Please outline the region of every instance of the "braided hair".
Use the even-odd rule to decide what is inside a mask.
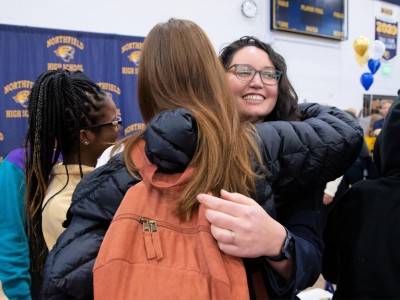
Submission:
[[[100,116],[100,112],[105,102],[105,94],[98,86],[82,74],[72,74],[66,70],[59,69],[54,71],[48,71],[40,75],[33,86],[29,98],[28,110],[29,114],[28,125],[28,130],[26,138],[27,151],[26,190],[25,199],[27,210],[27,228],[29,243],[31,265],[32,287],[32,294],[40,293],[42,271],[47,254],[47,250],[42,231],[42,206],[50,179],[51,170],[61,157],[66,157],[72,153],[77,153],[81,176],[83,176],[81,164],[80,145],[80,129],[97,123]],[[67,168],[67,179],[69,177]]]

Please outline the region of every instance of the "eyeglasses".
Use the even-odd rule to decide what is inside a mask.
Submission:
[[[104,126],[114,126],[121,125],[122,123],[122,118],[119,116],[117,116],[114,121],[102,123],[88,126],[83,128],[84,129],[89,129],[96,128]]]
[[[253,80],[257,72],[259,74],[263,84],[272,86],[278,84],[280,78],[283,72],[275,69],[271,67],[266,67],[260,70],[256,70],[255,68],[250,65],[246,64],[235,64],[231,66],[227,70],[234,68],[234,73],[239,80],[248,82]]]

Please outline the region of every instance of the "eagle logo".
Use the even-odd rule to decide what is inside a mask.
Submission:
[[[134,51],[132,52],[128,55],[128,57],[129,61],[133,62],[137,67],[139,65],[140,51]]]
[[[61,45],[53,52],[65,62],[69,62],[74,58],[75,50],[72,46],[65,45]]]
[[[29,107],[28,106],[29,97],[30,93],[30,90],[21,90],[13,97],[14,101],[19,104],[25,108]]]

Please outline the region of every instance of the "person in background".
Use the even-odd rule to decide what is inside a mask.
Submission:
[[[336,195],[342,194],[342,189],[344,189],[344,186],[341,189],[341,184],[344,185],[343,179],[343,176],[341,176],[336,179],[327,183],[325,187],[324,192],[322,199],[322,203],[326,206],[330,205],[333,201]]]
[[[321,213],[321,229],[325,228],[326,221],[330,211],[336,201],[349,189],[358,181],[370,179],[375,179],[379,177],[378,171],[374,163],[366,142],[364,137],[362,148],[357,158],[349,168],[345,171],[344,175],[334,180],[327,183],[322,196],[322,204],[320,209]],[[352,108],[344,110],[350,115],[357,121],[356,110]],[[328,286],[332,286],[331,283],[327,282]]]
[[[354,154],[361,145],[362,131],[358,124],[338,109],[311,104],[305,107],[305,120],[301,122],[269,122],[258,124],[255,133],[254,125],[240,121],[235,101],[225,73],[207,36],[197,25],[190,21],[172,19],[156,26],[147,37],[142,51],[138,85],[140,108],[147,126],[142,135],[146,142],[146,153],[150,161],[158,166],[161,172],[180,173],[192,164],[200,170],[195,179],[206,184],[201,188],[194,186],[196,192],[210,191],[219,196],[221,187],[241,194],[222,192],[223,197],[244,197],[256,207],[256,215],[246,214],[247,218],[255,217],[257,229],[248,241],[239,229],[235,235],[235,241],[246,246],[248,250],[246,257],[256,257],[252,262],[263,267],[267,262],[266,256],[270,256],[271,262],[276,268],[266,270],[276,280],[292,275],[280,266],[292,263],[292,257],[303,251],[300,244],[294,255],[291,238],[286,257],[282,258],[279,252],[286,237],[286,230],[278,223],[270,221],[275,214],[272,184],[280,191],[294,186],[301,188],[318,185],[335,178],[347,168],[355,158]],[[134,169],[131,164],[129,145],[138,142],[138,136],[124,140],[125,151],[112,157],[109,162],[84,178],[75,190],[68,220],[70,224],[57,241],[46,262],[44,286],[44,298],[93,298],[92,269],[103,238],[113,217],[126,191],[138,181],[127,172]],[[267,242],[263,239],[264,249],[253,243],[254,239],[262,238],[264,232],[280,234],[276,239]],[[244,150],[252,144],[253,138],[263,159],[261,163],[254,155],[243,157],[253,152]],[[252,269],[247,265],[250,293],[254,296],[252,288]],[[319,130],[296,134],[303,128],[315,128]],[[224,228],[223,234],[232,241],[232,233]],[[336,136],[335,143],[324,139],[330,135]],[[239,182],[230,180],[236,176],[242,178]],[[195,201],[196,193],[191,193],[190,199]],[[163,112],[159,117],[152,119],[158,112]],[[246,196],[257,199],[258,204]],[[310,266],[300,265],[302,270]],[[251,188],[253,179],[256,189]],[[251,141],[247,141],[250,133]]]
[[[373,127],[374,123],[382,119],[382,117],[380,113],[373,113],[367,117],[365,118],[368,119],[369,119],[369,123],[367,135],[370,137],[376,138],[376,136],[374,134]],[[373,151],[373,149],[370,149],[371,154]]]
[[[333,299],[398,299],[400,286],[400,244],[399,240],[400,230],[400,160],[398,154],[400,147],[400,99],[396,99],[388,113],[381,132],[377,138],[374,148],[374,161],[382,176],[373,180],[364,180],[356,183],[337,200],[330,213],[324,233],[325,248],[323,255],[323,267],[322,272],[325,279],[337,285]]]
[[[383,126],[388,111],[392,104],[392,101],[382,101],[381,106],[380,112],[382,118],[378,120],[373,123],[373,128],[372,128],[374,136],[378,136]]]
[[[274,219],[265,214],[260,206],[250,202],[246,197],[227,195],[227,201],[216,201],[211,196],[203,195],[200,201],[210,208],[207,215],[212,225],[214,236],[221,245],[221,249],[228,254],[250,258],[258,257],[264,265],[266,283],[271,298],[294,298],[298,291],[313,285],[320,275],[321,269],[322,240],[321,215],[316,199],[321,202],[321,193],[326,183],[342,174],[351,163],[334,177],[328,180],[320,178],[304,186],[299,185],[271,184],[275,197],[277,217]],[[283,139],[289,138],[291,129],[296,137],[309,137],[310,141],[324,139],[325,145],[333,145],[341,142],[343,138],[339,132],[347,126],[344,122],[340,122],[333,126],[332,134],[327,134],[319,130],[312,118],[312,111],[315,105],[307,103],[298,105],[298,97],[287,75],[287,66],[283,57],[269,45],[254,37],[246,36],[233,42],[221,50],[220,57],[242,121],[255,123],[270,122],[284,126],[282,121],[292,121],[284,123],[288,133],[276,127],[276,131],[269,134],[282,134]],[[222,233],[228,222],[232,227],[228,229],[238,233],[238,237],[243,237],[243,242],[227,247]],[[300,183],[311,179],[311,173],[304,169],[304,176],[289,172],[281,174],[276,180],[281,183],[294,178]],[[333,158],[333,164],[341,164],[343,152],[334,154],[320,148],[321,153],[327,154],[315,160],[310,157],[310,163],[320,164],[326,158]],[[295,163],[302,155],[298,153],[285,156],[278,162],[271,162],[271,164],[289,165]],[[362,131],[356,120],[350,121],[358,130],[357,147],[353,147],[354,160],[362,141]],[[272,152],[280,147],[278,141],[272,141],[266,145]],[[339,110],[333,110],[336,115],[348,121],[352,118]],[[333,166],[322,163],[327,170]],[[231,220],[233,215],[237,221],[233,225]],[[303,121],[298,127],[294,121]],[[274,228],[274,230],[260,230],[263,228]],[[289,240],[295,245],[291,250]],[[277,259],[267,258],[274,255]]]
[[[54,245],[58,237],[64,229],[61,225],[66,218],[66,213],[70,205],[73,191],[83,176],[89,173],[93,170],[99,156],[118,137],[120,120],[117,115],[116,107],[109,93],[105,93],[94,83],[81,73],[72,74],[66,70],[59,70],[43,72],[35,82],[30,93],[28,108],[29,115],[26,139],[26,194],[27,228],[30,256],[30,269],[32,281],[32,298],[38,298],[40,293],[42,272],[47,253]],[[57,163],[61,155],[63,163]]]
[[[4,293],[9,299],[16,299],[27,300],[31,299],[30,292],[30,286],[31,280],[29,272],[29,254],[26,230],[24,197],[25,189],[25,152],[24,147],[19,147],[12,150],[0,164],[0,239],[0,279]]]
[[[345,174],[338,178],[333,181],[327,183],[322,200],[324,205],[330,205],[333,201],[339,197],[348,189],[357,182],[361,180],[370,179],[374,179],[378,177],[378,172],[375,167],[367,145],[364,139],[360,153],[356,160],[348,170],[346,170]],[[349,108],[344,111],[350,114],[357,121],[356,110],[353,108]]]

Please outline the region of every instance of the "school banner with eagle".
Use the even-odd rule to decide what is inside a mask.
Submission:
[[[21,26],[5,25],[0,25],[0,118],[0,163],[10,150],[23,144],[27,130],[28,102],[30,91],[35,81],[42,72],[61,68],[73,71],[81,71],[103,89],[111,94],[123,121],[123,131],[120,135],[124,136],[144,127],[137,103],[137,78],[140,54],[142,48],[144,37],[128,36],[39,28]]]

